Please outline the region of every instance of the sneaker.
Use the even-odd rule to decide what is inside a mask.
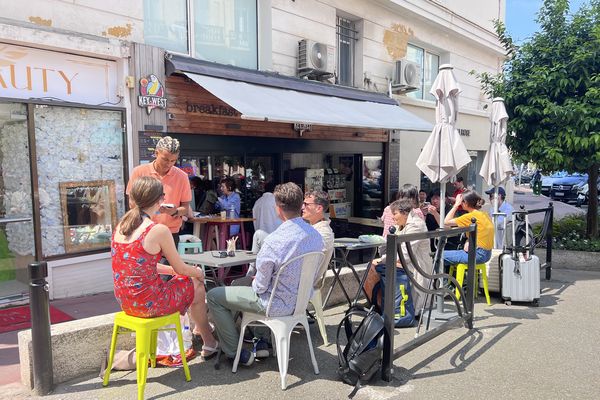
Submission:
[[[243,341],[246,343],[252,343],[254,342],[254,338],[253,334],[250,329],[247,328],[244,332],[244,336]]]
[[[242,349],[240,355],[239,364],[243,365],[244,366],[251,366],[253,363],[255,358],[254,353],[246,349]]]
[[[254,338],[253,344],[253,348],[252,352],[256,358],[266,358],[270,356],[269,345],[265,340],[257,338]]]

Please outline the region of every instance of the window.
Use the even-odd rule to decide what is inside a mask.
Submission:
[[[429,92],[437,75],[439,67],[439,56],[431,53],[422,48],[409,44],[408,45],[406,59],[414,62],[419,65],[421,72],[421,83],[418,91],[408,93],[407,96],[418,99],[422,99],[426,100],[435,101],[435,99]]]
[[[346,86],[354,86],[354,71],[355,49],[355,45],[358,38],[358,33],[355,26],[355,22],[339,16],[337,18],[337,70],[337,76],[336,83]]]
[[[144,0],[144,28],[145,42],[178,53],[188,54],[193,57],[215,62],[253,69],[258,69],[258,41],[257,0]]]

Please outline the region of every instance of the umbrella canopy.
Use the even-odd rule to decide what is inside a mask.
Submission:
[[[510,178],[514,174],[508,149],[505,143],[507,131],[507,124],[508,116],[505,107],[503,98],[493,98],[490,118],[491,122],[490,141],[489,148],[485,156],[480,172],[480,174],[487,183],[492,186],[497,187]]]
[[[416,163],[417,167],[433,182],[440,182],[440,194],[441,198],[440,207],[440,226],[444,227],[445,209],[445,185],[448,180],[455,175],[471,161],[470,157],[455,126],[458,113],[458,96],[461,91],[453,72],[453,67],[447,63],[440,66],[438,75],[433,84],[430,92],[436,99],[436,123]],[[437,311],[443,315],[443,296],[437,296]],[[443,272],[443,256],[438,267],[438,272]]]
[[[417,167],[433,182],[446,182],[469,163],[471,159],[465,147],[455,126],[458,112],[458,96],[461,90],[452,70],[452,66],[447,63],[439,67],[439,72],[429,92],[436,98],[436,123],[416,163]]]

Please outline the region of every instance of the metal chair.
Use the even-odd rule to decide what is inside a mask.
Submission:
[[[240,335],[236,356],[233,365],[232,372],[236,373],[242,348],[245,329],[249,324],[257,322],[269,327],[274,338],[273,345],[278,361],[281,379],[281,386],[284,391],[287,386],[285,380],[287,374],[291,333],[297,324],[302,324],[306,333],[312,362],[315,374],[320,374],[313,349],[306,314],[306,310],[313,288],[314,278],[324,256],[323,252],[311,252],[293,258],[282,265],[277,274],[268,304],[264,315],[247,312],[242,313],[242,319]],[[295,309],[293,314],[288,316],[270,316],[270,309],[279,281],[282,272],[289,268],[298,267],[291,264],[301,261],[301,275]]]

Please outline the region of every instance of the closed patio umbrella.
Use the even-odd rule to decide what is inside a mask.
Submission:
[[[498,195],[498,187],[508,180],[514,174],[510,156],[508,149],[505,143],[507,131],[507,127],[508,115],[502,98],[497,97],[492,100],[492,106],[490,116],[490,144],[479,173],[488,184],[494,187],[496,199]],[[494,200],[493,216],[496,229],[495,242],[494,248],[501,247],[502,240],[497,236],[504,231],[499,231],[497,226],[498,210],[498,202]]]
[[[458,113],[458,97],[461,90],[453,72],[453,67],[449,64],[444,64],[439,67],[439,72],[429,92],[436,98],[436,123],[416,163],[417,167],[433,182],[440,182],[441,201],[440,206],[440,226],[443,226],[445,215],[445,189],[446,183],[471,161],[470,157],[455,126]],[[440,295],[438,299],[438,311],[443,312],[443,299]],[[443,271],[443,265],[440,265],[438,271]]]
[[[509,152],[505,143],[507,131],[507,124],[508,116],[505,107],[503,98],[493,98],[490,118],[491,122],[490,137],[490,144],[479,173],[488,184],[496,189],[509,179],[514,174]],[[496,202],[494,208],[494,212],[498,211]]]

